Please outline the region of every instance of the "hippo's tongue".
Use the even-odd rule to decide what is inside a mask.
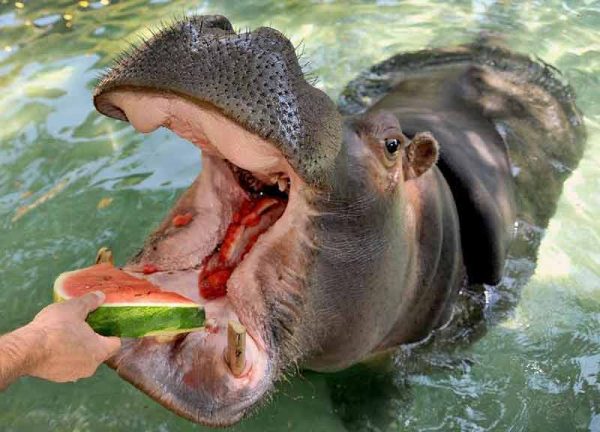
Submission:
[[[226,285],[233,270],[250,250],[260,235],[276,222],[283,213],[286,205],[283,200],[272,197],[262,197],[257,200],[245,201],[238,212],[234,214],[220,247],[207,259],[206,264],[200,273],[198,283],[201,296],[208,300],[214,299],[226,295],[227,290]]]

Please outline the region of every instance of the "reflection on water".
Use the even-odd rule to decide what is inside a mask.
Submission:
[[[484,324],[469,328],[469,334],[447,334],[419,347],[404,347],[390,365],[362,366],[331,376],[307,372],[280,385],[272,403],[234,429],[242,431],[319,430],[600,430],[600,221],[600,169],[600,6],[594,1],[517,2],[488,0],[436,2],[429,0],[362,2],[247,1],[243,2],[90,1],[0,2],[0,287],[1,333],[24,323],[50,300],[50,282],[63,270],[89,264],[99,245],[111,245],[119,262],[129,256],[201,167],[199,155],[192,147],[163,130],[143,138],[126,125],[96,115],[89,95],[98,74],[120,51],[172,17],[193,12],[226,14],[238,28],[270,25],[283,31],[303,53],[307,69],[319,77],[318,85],[336,99],[345,84],[366,68],[397,52],[470,41],[483,31],[500,33],[511,48],[538,56],[560,68],[578,93],[589,134],[587,151],[582,162],[567,182],[557,212],[546,232],[524,224],[518,226],[520,236],[501,287],[469,294],[484,306]],[[75,384],[58,385],[26,378],[0,396],[0,424],[3,431],[89,430],[124,431],[179,431],[200,429],[157,405],[104,367],[95,377]],[[544,234],[536,268],[529,258]]]

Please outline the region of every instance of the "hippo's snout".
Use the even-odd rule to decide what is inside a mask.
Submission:
[[[339,150],[341,135],[341,120],[333,103],[326,95],[306,82],[292,45],[280,32],[270,28],[260,28],[252,32],[235,33],[229,21],[223,16],[201,16],[189,18],[163,30],[119,61],[102,80],[96,89],[94,100],[97,109],[103,114],[122,120],[127,120],[126,113],[110,98],[113,92],[124,89],[172,93],[214,108],[249,131],[270,142],[281,151],[294,169],[310,184],[321,183]]]

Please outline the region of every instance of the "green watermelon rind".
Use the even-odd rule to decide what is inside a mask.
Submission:
[[[205,319],[205,311],[197,307],[165,306],[140,306],[136,304],[128,306],[101,306],[87,316],[87,323],[98,333],[105,336],[115,336],[137,338],[147,336],[158,336],[162,334],[169,335],[193,331],[203,326]]]
[[[178,334],[201,330],[205,320],[205,313],[201,306],[190,301],[189,303],[171,303],[167,302],[161,303],[154,302],[116,303],[104,304],[88,315],[86,321],[94,331],[104,336],[113,336],[135,338],[150,336],[172,336]],[[55,281],[53,293],[54,301],[59,302],[68,300],[69,296],[64,293],[62,286],[66,278],[78,271],[62,273]]]

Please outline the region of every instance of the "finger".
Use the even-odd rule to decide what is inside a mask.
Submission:
[[[108,359],[114,355],[120,350],[121,346],[121,339],[117,337],[109,337],[99,336],[102,344],[105,350],[105,355],[102,361],[104,361]]]
[[[89,313],[96,309],[104,302],[105,296],[101,291],[96,291],[74,299],[72,299],[64,303],[65,306],[70,308],[72,311],[83,319],[85,319]]]

